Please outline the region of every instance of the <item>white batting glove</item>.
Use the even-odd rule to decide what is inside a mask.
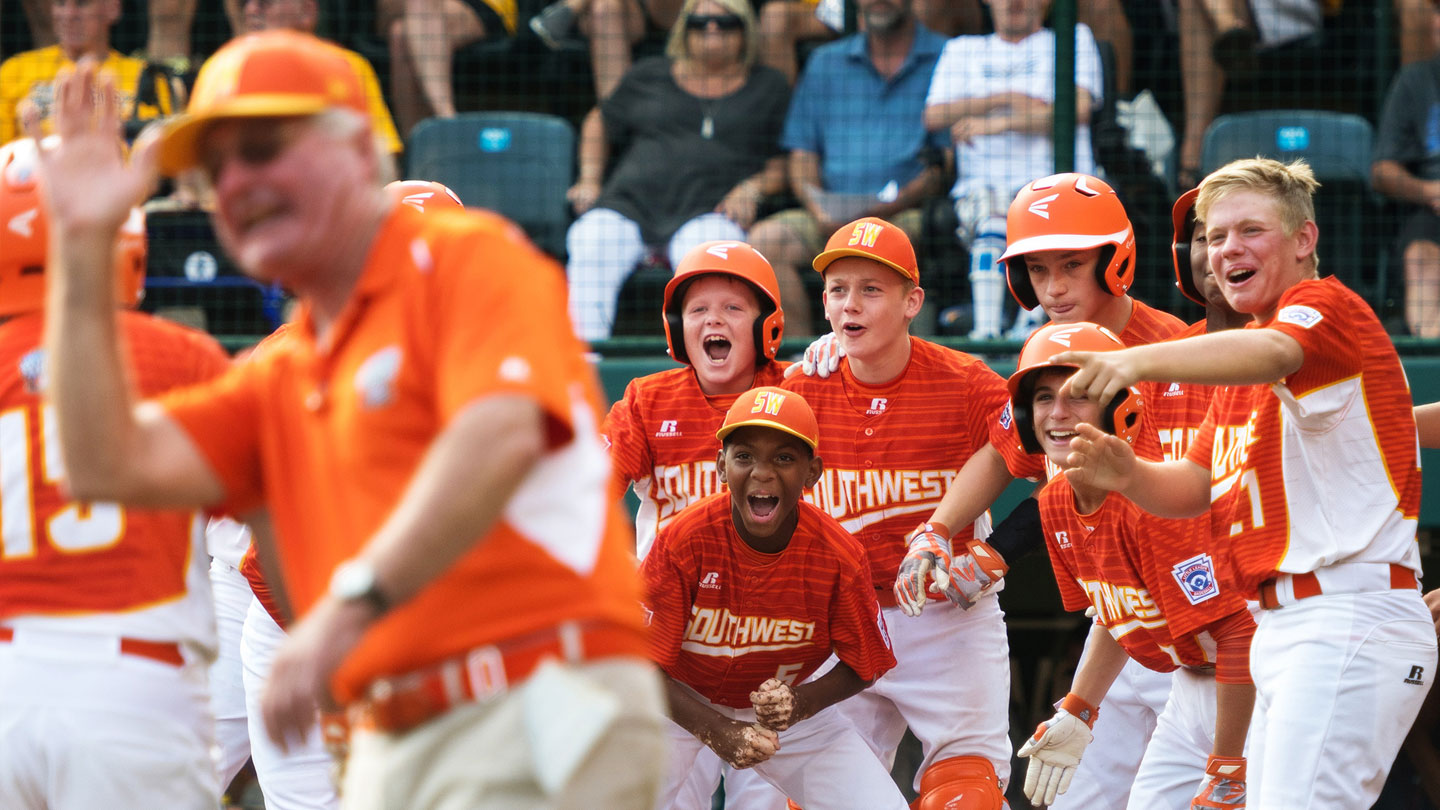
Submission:
[[[937,522],[927,522],[919,525],[907,539],[908,549],[899,569],[893,588],[897,603],[908,617],[920,615],[928,598],[927,591],[936,593],[947,592],[951,585],[950,569],[952,562],[949,527]]]
[[[1191,810],[1243,810],[1246,805],[1246,759],[1242,757],[1219,757],[1211,755],[1207,762],[1206,774],[1211,778],[1199,794],[1192,801]]]
[[[845,351],[835,334],[831,332],[820,336],[805,349],[801,362],[790,365],[785,372],[785,377],[790,377],[797,373],[802,373],[806,376],[817,376],[823,379],[838,369],[840,361],[845,355]]]
[[[985,542],[973,539],[966,542],[966,549],[954,553],[948,570],[949,587],[945,589],[945,595],[954,604],[963,609],[968,609],[991,591],[1001,581],[1009,567],[1000,555]]]
[[[1039,725],[1035,733],[1018,751],[1018,756],[1030,758],[1024,785],[1024,794],[1034,805],[1048,806],[1053,804],[1056,798],[1067,791],[1085,749],[1093,739],[1091,731],[1097,710],[1071,693],[1062,701],[1055,716]]]

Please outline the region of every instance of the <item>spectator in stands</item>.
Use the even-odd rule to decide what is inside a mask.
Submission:
[[[1378,127],[1371,171],[1372,184],[1378,192],[1398,201],[1416,206],[1402,224],[1398,244],[1402,253],[1406,279],[1405,316],[1411,335],[1428,338],[1440,338],[1440,57],[1403,67],[1389,90]],[[1429,28],[1436,43],[1440,45],[1440,3],[1432,3]]]
[[[782,72],[793,85],[798,72],[797,45],[802,40],[830,40],[844,29],[843,3],[838,0],[770,0],[759,7],[759,58],[761,62]]]
[[[402,135],[407,135],[417,122],[428,115],[444,118],[454,117],[456,113],[453,90],[452,65],[454,51],[488,37],[512,36],[515,31],[518,12],[517,0],[378,0],[379,31],[388,38],[391,61],[391,93]]]
[[[1199,173],[1205,132],[1219,111],[1228,80],[1245,80],[1254,78],[1258,65],[1258,51],[1272,49],[1317,33],[1323,22],[1321,0],[1177,0],[1184,115],[1177,180],[1181,191],[1195,187],[1201,178]]]
[[[148,30],[145,56],[149,61],[162,65],[176,75],[183,76],[192,73],[191,30],[196,11],[196,0],[147,0]]]
[[[949,140],[941,133],[927,134],[921,120],[925,94],[946,39],[917,22],[910,0],[857,0],[864,31],[823,46],[811,54],[795,90],[780,145],[788,151],[789,182],[804,208],[785,210],[764,220],[751,229],[750,242],[771,261],[781,281],[789,334],[813,334],[804,288],[786,288],[786,278],[797,278],[797,268],[805,269],[836,228],[858,217],[873,216],[892,221],[918,242],[921,222],[920,203],[943,190],[945,154]]]
[[[994,339],[1002,336],[1006,287],[1003,270],[997,260],[1006,247],[1005,230],[1007,208],[1017,192],[1027,181],[1055,173],[1053,135],[1055,32],[1042,26],[1047,0],[988,0],[996,32],[985,36],[960,36],[949,41],[939,59],[925,104],[923,125],[931,131],[948,132],[956,146],[956,182],[952,189],[958,221],[957,235],[969,252],[973,318],[972,339]],[[1077,23],[1075,36],[1076,128],[1073,171],[1092,175],[1095,170],[1088,123],[1103,94],[1100,55],[1089,27]],[[1022,311],[1007,336],[1021,340],[1043,321],[1044,314],[1038,307],[1032,312]]]
[[[643,38],[648,30],[671,30],[681,16],[681,0],[556,0],[529,21],[530,28],[548,47],[558,50],[575,41],[574,34],[578,30],[589,42],[596,96],[599,101],[608,98],[631,65],[631,47]]]
[[[1435,0],[1394,0],[1394,13],[1398,23],[1400,59],[1402,67],[1428,59],[1437,54],[1436,43],[1431,33],[1432,26],[1430,16]]]
[[[268,30],[286,29],[315,35],[319,20],[319,8],[317,0],[245,0],[242,9],[243,30],[250,33]],[[370,112],[376,137],[384,141],[391,155],[402,152],[402,145],[393,120],[385,102],[375,71],[368,61],[358,53],[345,48],[344,53],[362,82],[370,104]]]
[[[585,117],[579,147],[579,180],[567,193],[579,216],[566,234],[571,313],[578,335],[587,340],[608,339],[615,319],[618,292],[649,246],[664,246],[673,267],[695,244],[716,239],[743,240],[763,196],[783,189],[785,172],[777,143],[790,93],[784,76],[756,63],[757,37],[749,0],[687,0],[672,31],[665,56],[640,61],[627,72],[614,92]],[[616,153],[612,171],[604,176],[612,151]]]
[[[128,120],[142,120],[172,113],[175,89],[163,74],[153,73],[155,86],[141,89],[139,83],[146,66],[144,60],[124,56],[110,46],[110,30],[120,17],[120,0],[51,0],[50,13],[58,44],[19,53],[0,64],[0,144],[20,137],[18,106],[27,99],[38,107],[47,131],[52,103],[54,80],[62,68],[72,67],[82,56],[90,55],[101,61],[100,73],[110,77],[121,96],[121,109]]]

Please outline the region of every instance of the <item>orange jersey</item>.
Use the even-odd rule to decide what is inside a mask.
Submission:
[[[637,552],[642,559],[653,543],[657,533],[683,509],[698,500],[724,490],[716,468],[716,458],[721,445],[715,435],[738,394],[707,396],[700,388],[693,369],[687,366],[636,378],[628,384],[622,399],[613,404],[601,429],[609,448],[618,492],[633,484],[640,503],[636,518]],[[752,387],[780,385],[786,363],[770,362],[757,371]]]
[[[0,548],[0,621],[17,628],[29,622],[59,622],[72,629],[154,640],[192,642],[213,647],[214,631],[201,517],[194,511],[123,508],[113,503],[78,503],[68,500],[59,487],[63,469],[52,406],[42,404],[43,373],[42,316],[19,316],[0,325],[0,484],[3,488],[3,533]],[[147,396],[217,377],[228,365],[228,357],[214,340],[195,330],[135,312],[124,312],[119,317],[138,395]]]
[[[520,396],[536,401],[546,417],[547,452],[512,493],[504,512],[452,567],[374,624],[339,668],[331,685],[340,701],[352,701],[374,678],[408,672],[482,646],[545,631],[569,620],[602,622],[634,631],[634,654],[645,655],[638,586],[626,522],[608,492],[609,464],[598,435],[599,387],[568,322],[564,274],[505,218],[476,212],[428,213],[396,205],[375,235],[364,271],[324,345],[317,344],[308,308],[302,304],[288,337],[212,383],[165,399],[172,416],[187,431],[224,485],[229,511],[238,515],[263,505],[270,511],[289,600],[301,616],[324,594],[335,566],[359,552],[390,514],[437,435],[468,405],[493,395]]]
[[[1162,461],[1173,461],[1185,458],[1188,448],[1195,438],[1207,412],[1216,387],[1202,384],[1173,383],[1145,383],[1141,389],[1145,398],[1147,413],[1159,439]],[[1176,340],[1206,334],[1206,321],[1202,319],[1169,339]]]
[[[651,621],[651,656],[666,672],[713,703],[738,708],[750,708],[749,694],[772,676],[792,685],[803,682],[833,653],[865,680],[875,680],[896,665],[886,627],[864,566],[865,550],[839,524],[806,502],[798,503],[798,523],[788,546],[777,555],[758,552],[743,541],[734,528],[728,492],[701,500],[662,530],[641,568],[645,586],[645,605]]]
[[[1222,562],[1208,552],[1208,521],[1174,521],[1153,517],[1117,493],[1108,493],[1100,507],[1090,514],[1079,514],[1068,479],[1061,473],[1044,486],[1038,498],[1046,543],[1065,609],[1078,612],[1094,605],[1097,619],[1134,659],[1153,671],[1168,672],[1180,666],[1204,666],[1216,664],[1215,640],[1208,635],[1209,626],[1248,610],[1243,598],[1219,570]]]
[[[1048,479],[1054,471],[1049,469],[1044,454],[1030,454],[1025,452],[1015,428],[1008,398],[997,419],[992,421],[989,431],[990,441],[1004,459],[1012,476],[1036,481]],[[1144,345],[1170,339],[1186,328],[1183,320],[1134,299],[1131,315],[1124,329],[1116,335],[1125,347]],[[1157,458],[1160,451],[1153,443],[1164,424],[1147,411],[1141,418],[1151,424],[1141,430],[1141,443],[1136,449],[1138,454],[1145,458]],[[1137,385],[1149,406],[1152,398],[1150,384]]]
[[[987,440],[989,425],[1008,396],[1004,380],[976,357],[911,337],[911,355],[905,371],[894,381],[876,386],[860,383],[851,373],[848,360],[828,380],[801,376],[785,380],[783,387],[801,393],[816,413],[820,428],[819,455],[825,460],[823,478],[806,497],[860,539],[869,557],[875,586],[885,604],[893,604],[892,584],[906,550],[905,536],[936,508],[959,469]],[[973,537],[974,526],[955,527],[961,540]]]
[[[1421,486],[1417,437],[1409,388],[1393,344],[1366,302],[1334,278],[1299,282],[1282,296],[1276,317],[1265,324],[1245,327],[1275,329],[1298,341],[1305,355],[1300,368],[1276,384],[1220,387],[1187,459],[1212,470],[1212,506],[1221,534],[1230,536],[1238,587],[1253,598],[1261,582],[1279,573],[1303,573],[1339,563],[1394,563],[1421,571],[1416,532]]]

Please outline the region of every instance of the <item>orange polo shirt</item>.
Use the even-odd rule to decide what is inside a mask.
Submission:
[[[317,345],[308,309],[302,306],[289,336],[214,382],[163,399],[170,413],[191,436],[225,486],[227,508],[236,515],[262,505],[270,509],[288,594],[301,616],[325,593],[335,565],[357,553],[390,514],[432,442],[462,408],[490,395],[518,395],[536,400],[547,416],[547,453],[519,484],[500,518],[451,569],[372,626],[337,672],[332,687],[341,702],[353,700],[377,677],[407,672],[481,646],[543,631],[567,620],[591,620],[634,630],[634,655],[645,655],[638,582],[627,523],[608,492],[609,463],[598,434],[600,390],[568,322],[564,273],[503,217],[475,212],[426,214],[397,205],[375,237],[364,272],[325,345]]]

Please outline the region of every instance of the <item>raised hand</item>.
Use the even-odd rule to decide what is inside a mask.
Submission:
[[[119,95],[110,77],[98,75],[99,62],[92,57],[82,58],[73,71],[63,71],[56,82],[52,119],[57,138],[43,138],[38,111],[31,105],[21,112],[24,133],[40,144],[38,157],[49,222],[57,237],[89,232],[111,236],[154,188],[156,177],[153,155],[155,130],[140,138],[128,162],[124,153]]]
[[[1073,483],[1114,491],[1122,491],[1130,485],[1136,462],[1134,451],[1129,443],[1090,424],[1082,423],[1076,427],[1078,435],[1070,440],[1071,451],[1065,460],[1069,470],[1066,474]]]

